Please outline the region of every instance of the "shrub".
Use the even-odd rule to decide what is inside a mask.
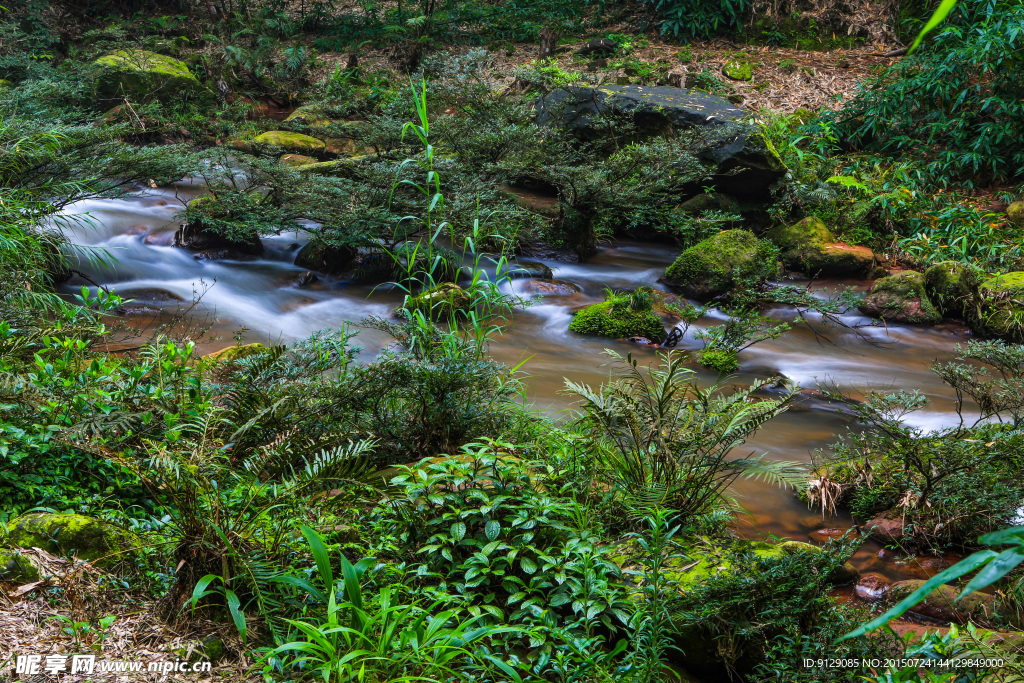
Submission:
[[[749,5],[749,0],[714,0],[709,2],[698,0],[645,0],[648,4],[652,4],[662,18],[661,25],[662,33],[670,33],[676,38],[690,39],[695,38],[705,38],[731,31],[739,27],[742,15]]]

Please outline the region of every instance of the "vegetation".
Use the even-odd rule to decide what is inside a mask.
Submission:
[[[5,622],[41,635],[47,623],[21,617],[46,608],[62,623],[56,637],[101,655],[148,637],[118,623],[138,615],[205,638],[167,656],[221,658],[232,680],[661,682],[680,672],[745,681],[988,680],[992,666],[938,670],[941,659],[1001,658],[1019,676],[1013,642],[976,629],[1019,629],[1024,590],[1020,577],[1024,339],[1020,121],[1021,3],[997,0],[946,1],[910,56],[880,67],[851,100],[819,113],[743,112],[740,93],[759,93],[766,67],[748,52],[716,53],[713,36],[768,45],[858,46],[865,34],[828,35],[852,9],[740,0],[330,3],[90,0],[84,3],[20,0],[0,9],[0,556]],[[933,363],[958,416],[928,429],[912,419],[929,401],[910,386],[855,395],[822,379],[807,393],[774,368],[760,371],[753,344],[785,346],[801,327],[821,343],[876,342],[885,325],[931,325],[954,318],[978,334],[950,361]],[[289,272],[275,287],[300,302],[301,314],[344,291],[373,315],[303,336],[287,329],[293,309],[273,312],[281,329],[237,332],[237,344],[208,354],[199,299],[172,316],[128,300],[132,276],[118,259],[144,246],[208,273]],[[492,349],[527,319],[525,292],[563,300],[552,340],[604,337],[614,370],[604,385],[564,378],[567,412],[535,411],[532,378]],[[843,606],[834,589],[859,578],[848,561],[871,536],[902,553],[964,553],[885,613],[859,600]],[[753,481],[792,490],[829,516],[848,511],[861,529],[821,546],[769,536],[738,524]],[[840,405],[850,427],[808,467],[762,453],[758,432],[788,411],[822,399]],[[172,230],[118,235],[108,250],[75,244],[86,231],[108,229],[88,213],[89,202],[126,200],[188,177],[203,186],[202,196],[150,206]],[[937,591],[1000,609],[967,612],[967,625],[908,641],[879,628]],[[657,243],[672,256],[626,271],[615,253],[597,270],[629,289],[596,291],[559,279],[620,238]],[[612,78],[644,85],[694,86],[696,100],[651,107],[597,87]],[[868,294],[818,288],[816,277],[872,278]],[[837,671],[822,660],[891,661]],[[629,355],[615,351],[631,336],[648,340]],[[705,302],[698,309],[667,290]]]

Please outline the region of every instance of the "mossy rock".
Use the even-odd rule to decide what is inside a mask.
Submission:
[[[778,249],[769,242],[759,239],[749,231],[737,229],[725,231],[704,240],[684,251],[666,271],[663,281],[671,287],[692,298],[704,300],[725,294],[741,282],[760,283],[775,275],[778,270]]]
[[[80,558],[94,563],[101,568],[110,569],[131,559],[132,550],[137,544],[134,535],[101,520],[77,514],[31,513],[19,517],[8,524],[8,543],[14,547],[23,548],[37,547],[54,555],[65,556],[75,555]]]
[[[373,155],[362,155],[321,162],[303,165],[297,169],[302,173],[331,177],[348,178],[354,178],[356,170],[360,164],[376,157]]]
[[[976,271],[965,265],[954,261],[944,261],[931,266],[924,272],[925,290],[933,304],[943,315],[967,320],[974,315],[981,278]]]
[[[1024,227],[1024,201],[1017,201],[1010,204],[1007,209],[1006,212],[1007,217],[1010,222],[1019,227]]]
[[[0,90],[6,89],[10,89],[15,87],[14,83],[6,79],[0,78]]]
[[[568,330],[575,333],[615,338],[644,337],[658,343],[665,339],[665,330],[661,317],[652,311],[632,311],[625,305],[616,306],[614,301],[607,301],[586,307],[576,312],[569,324]]]
[[[924,274],[913,271],[906,271],[877,280],[868,295],[859,306],[860,311],[864,314],[891,322],[913,324],[935,324],[941,321],[942,317],[932,304],[925,290]]]
[[[203,218],[224,219],[228,218],[228,211],[220,201],[212,194],[206,194],[191,200],[187,206],[187,221],[179,226],[174,237],[174,246],[201,252],[225,251],[225,257],[237,255],[233,252],[245,255],[258,256],[263,254],[264,248],[259,236],[253,232],[247,239],[231,239],[210,228]]]
[[[723,193],[717,192],[711,194],[703,193],[687,199],[675,207],[676,211],[687,214],[694,215],[707,211],[716,210],[735,214],[739,214],[743,208],[735,198]]]
[[[420,311],[429,318],[433,314],[439,313],[443,316],[450,316],[459,311],[468,311],[472,304],[470,294],[454,283],[443,283],[435,287],[414,296],[408,298],[403,307],[411,311]]]
[[[703,367],[716,371],[721,375],[729,374],[739,369],[738,358],[738,354],[732,350],[724,350],[706,349],[698,353],[698,360]]]
[[[230,346],[204,356],[201,358],[214,363],[220,363],[236,361],[251,356],[271,350],[264,345],[259,343],[250,343],[250,344]]]
[[[285,165],[295,168],[305,166],[311,164],[318,163],[316,159],[312,157],[300,154],[295,154],[289,153],[284,155],[280,158],[280,162]]]
[[[144,50],[121,50],[112,54],[101,57],[94,62],[102,70],[95,82],[95,91],[99,100],[116,100],[124,98],[134,101],[156,99],[166,103],[188,97],[211,101],[214,93],[201,84],[185,63],[171,57]]]
[[[979,286],[980,312],[972,322],[972,329],[979,334],[990,337],[996,337],[1017,343],[1024,343],[1024,272],[1011,272],[985,279]]]
[[[322,243],[309,242],[296,255],[294,264],[298,267],[333,275],[337,275],[353,267],[358,257],[358,249],[348,246],[335,246]]]
[[[722,74],[733,80],[742,81],[749,81],[753,79],[754,68],[752,63],[747,60],[741,59],[728,61],[723,67]]]
[[[959,600],[957,598],[961,591],[949,585],[941,585],[933,590],[919,603],[911,608],[912,612],[937,620],[955,623],[977,622],[986,623],[1006,621],[1017,627],[1022,624],[1016,612],[1002,600],[991,594],[976,592],[970,594]],[[901,601],[923,585],[925,580],[912,579],[893,582],[887,595],[887,599],[894,603]]]
[[[35,565],[18,550],[0,548],[0,581],[15,582],[25,582],[36,581],[41,577]]]
[[[788,266],[811,274],[838,275],[860,274],[867,271],[874,261],[874,256],[870,249],[836,241],[832,233],[818,217],[808,216],[794,224],[786,226],[782,225],[773,227],[765,236],[780,248],[782,260]]]
[[[326,151],[326,143],[314,137],[298,133],[283,131],[269,131],[253,138],[252,143],[277,147],[290,153],[318,157],[324,155]]]
[[[313,105],[306,105],[296,108],[285,120],[285,122],[299,124],[309,126],[327,126],[334,123],[323,111],[320,107]]]

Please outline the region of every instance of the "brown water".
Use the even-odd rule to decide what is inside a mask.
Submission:
[[[204,353],[232,344],[235,333],[250,341],[295,340],[318,330],[354,323],[369,315],[387,316],[402,299],[398,293],[340,284],[324,277],[314,288],[296,288],[293,283],[304,271],[293,265],[295,254],[307,238],[295,233],[265,239],[266,256],[254,261],[196,261],[190,253],[168,245],[176,224],[174,217],[189,199],[203,192],[200,186],[185,182],[169,188],[141,191],[129,199],[82,202],[69,210],[87,215],[91,226],[77,229],[78,243],[107,250],[118,262],[111,270],[83,264],[91,279],[129,298],[143,290],[159,288],[191,302],[195,292],[205,292],[196,311],[216,318],[212,337],[199,344]],[[657,351],[619,341],[577,336],[566,330],[573,309],[603,299],[604,287],[631,288],[644,284],[659,287],[656,281],[679,252],[667,245],[620,242],[607,246],[585,264],[549,263],[558,279],[570,281],[582,289],[576,296],[541,298],[517,314],[510,329],[491,346],[494,357],[512,366],[525,361],[529,399],[538,410],[569,417],[572,401],[561,393],[565,377],[595,385],[607,381],[612,371],[602,350],[609,347],[654,362]],[[929,409],[913,415],[910,421],[925,427],[942,427],[956,421],[951,393],[928,368],[936,360],[948,360],[967,331],[953,325],[930,328],[872,326],[855,333],[847,329],[817,326],[830,340],[819,339],[806,324],[798,324],[778,340],[764,342],[741,353],[737,384],[781,374],[811,389],[827,377],[852,394],[893,387],[919,390],[931,399]],[[745,513],[736,522],[740,535],[761,539],[768,534],[821,543],[829,536],[819,531],[850,528],[852,520],[845,516],[824,519],[798,501],[792,491],[745,480],[734,487]],[[808,396],[783,415],[767,424],[742,451],[777,459],[809,462],[811,452],[826,447],[851,424],[849,418]],[[910,561],[868,542],[853,560],[860,570],[879,572],[893,579],[930,574],[941,568],[933,562]],[[383,333],[363,329],[356,339],[368,359],[390,341]],[[152,317],[165,320],[179,304],[147,303],[161,312]],[[770,313],[781,320],[794,320],[795,312],[782,306]],[[699,326],[717,325],[726,318],[713,312]],[[852,313],[843,319],[850,325],[871,322]],[[690,331],[680,348],[699,348]],[[701,381],[712,382],[715,375],[700,369]],[[865,283],[816,283],[815,288]],[[73,281],[67,287],[77,289],[83,282]],[[521,281],[511,285],[521,292]]]

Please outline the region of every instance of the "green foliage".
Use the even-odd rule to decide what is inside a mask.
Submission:
[[[569,325],[569,330],[576,333],[617,338],[640,336],[660,343],[665,337],[664,325],[660,316],[652,310],[654,295],[650,288],[639,288],[631,292],[615,294],[609,291],[605,302],[589,306],[575,313]]]
[[[645,0],[649,4],[653,4],[655,10],[661,17],[661,27],[663,35],[670,33],[673,37],[682,39],[705,38],[729,32],[739,27],[743,13],[749,5],[748,0],[715,0],[711,2],[701,2],[697,0]]]
[[[917,50],[870,81],[835,119],[841,136],[853,145],[890,154],[923,156],[923,169],[934,180],[944,184],[954,179],[976,184],[1018,177],[1024,161],[1017,139],[1024,117],[1019,70],[1024,10],[1019,3],[996,0],[973,0],[958,5],[945,28],[933,36],[927,49]]]
[[[596,391],[588,386],[565,380],[568,391],[582,398],[583,427],[590,431],[625,507],[634,511],[663,506],[676,512],[680,522],[692,522],[730,505],[725,491],[738,476],[790,484],[800,476],[800,468],[793,463],[778,461],[768,462],[758,458],[729,459],[729,454],[768,420],[786,410],[791,393],[779,400],[754,400],[753,393],[776,380],[765,380],[726,396],[721,386],[699,387],[693,377],[694,372],[684,367],[685,356],[676,352],[663,357],[660,366],[644,372],[637,367],[637,360],[606,350],[615,361],[624,365],[620,379]]]

